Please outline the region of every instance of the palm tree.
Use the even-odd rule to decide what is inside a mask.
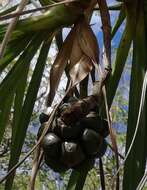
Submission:
[[[4,76],[0,85],[0,141],[2,140],[5,131],[12,107],[14,108],[12,124],[11,150],[8,171],[18,163],[28,127],[36,99],[51,43],[53,38],[55,37],[60,50],[52,66],[50,74],[50,90],[47,101],[47,106],[51,106],[63,72],[65,71],[68,79],[67,89],[74,86],[73,94],[76,90],[76,85],[80,84],[80,96],[92,108],[98,103],[102,110],[101,113],[109,118],[107,107],[110,108],[118,86],[127,58],[131,47],[133,50],[130,85],[129,104],[127,132],[126,147],[126,158],[124,162],[123,189],[128,190],[137,189],[138,184],[140,187],[144,184],[146,177],[145,171],[147,154],[146,147],[147,123],[146,112],[147,114],[145,95],[146,91],[145,76],[147,65],[146,43],[147,6],[145,0],[125,0],[113,7],[108,7],[105,0],[81,0],[73,1],[69,0],[63,1],[39,0],[42,7],[34,11],[45,10],[38,16],[29,16],[24,19],[18,19],[20,15],[23,15],[33,11],[23,11],[24,6],[33,2],[23,0],[20,4],[0,13],[0,20],[13,19],[0,25],[0,38],[1,44],[0,57],[0,73]],[[99,61],[99,47],[96,38],[89,25],[90,20],[92,13],[96,10],[100,11],[104,40],[104,45],[105,49],[103,59],[103,70],[100,66]],[[126,21],[124,30],[117,51],[115,60],[112,66],[112,70],[111,75],[111,40],[116,33],[124,20]],[[78,174],[73,172],[69,181],[68,189],[73,189],[72,184],[76,184],[74,189],[82,189],[87,175],[87,170],[83,170]],[[94,70],[98,70],[100,81],[99,86],[92,96],[87,96],[88,75],[92,76],[94,81]],[[119,11],[119,15],[115,25],[111,31],[109,10],[115,9]],[[8,190],[12,189],[13,180],[15,175],[15,168],[10,175],[0,181],[6,180],[5,189]],[[39,51],[39,56],[35,65],[29,84],[27,83],[31,60]],[[110,134],[112,141],[112,145],[115,150],[117,169],[119,166],[117,148],[110,121],[109,124]],[[63,44],[61,37],[62,27],[72,27],[69,34]],[[116,189],[119,189],[119,176],[117,174]],[[103,99],[99,98],[103,93],[105,105],[102,103]],[[81,108],[81,104],[77,105]],[[12,12],[17,9],[17,12]]]

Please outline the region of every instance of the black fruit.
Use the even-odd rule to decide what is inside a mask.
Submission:
[[[85,129],[82,137],[82,143],[83,149],[84,149],[86,154],[89,155],[96,155],[99,151],[100,146],[102,142],[102,139],[104,139],[100,136],[102,135],[100,135],[93,130],[91,129]]]
[[[101,127],[100,122],[101,124],[101,118],[96,114],[94,113],[96,112],[92,112],[85,117],[86,118],[81,119],[80,124],[81,122],[81,124],[84,128],[88,128],[93,130],[97,132],[98,134],[99,132]]]
[[[80,145],[74,142],[65,142],[63,143],[62,144],[62,156],[61,160],[65,165],[69,167],[73,167],[81,163],[85,158],[85,156],[80,146],[78,146]]]
[[[60,172],[58,173],[64,172],[69,169],[69,168],[62,163],[61,163],[59,159],[60,158],[56,159],[49,158],[47,154],[45,152],[44,154],[44,159],[46,164],[52,169],[56,172]]]
[[[53,133],[48,133],[43,139],[41,145],[46,155],[50,158],[58,158],[60,156],[61,150],[61,142],[60,138]]]
[[[44,113],[41,113],[39,117],[39,120],[41,124],[48,121],[49,117],[50,116]]]
[[[109,134],[109,132],[108,121],[104,119],[101,121],[101,131],[100,132],[105,139]]]
[[[94,162],[96,157],[101,158],[105,153],[107,148],[107,144],[104,138],[108,136],[109,134],[108,122],[100,117],[98,113],[98,107],[96,107],[88,113],[88,111],[85,113],[81,112],[82,106],[81,101],[78,102],[74,97],[73,99],[68,99],[68,102],[63,104],[58,108],[51,126],[49,128],[46,135],[43,138],[41,144],[43,150],[45,163],[56,172],[64,172],[71,168],[81,172],[83,168],[89,170],[93,168]],[[44,128],[48,127],[48,123],[49,115],[42,113],[39,118],[41,125],[37,135],[38,139],[42,134]],[[72,105],[76,106],[73,109]],[[76,112],[71,112],[74,110]],[[80,116],[79,114],[84,114]],[[77,102],[77,104],[74,103]]]
[[[75,140],[81,135],[83,130],[82,131],[82,127],[79,122],[76,123],[72,125],[66,125],[59,117],[57,120],[53,122],[53,132],[62,138],[62,139],[67,140]]]
[[[97,159],[98,158],[102,157],[105,153],[107,149],[107,143],[105,139],[104,138],[99,148],[99,150],[96,155]]]
[[[109,135],[109,131],[108,124],[107,120],[101,119],[101,117],[94,112],[90,112],[85,118],[81,119],[80,124],[81,122],[81,126],[83,126],[83,127],[91,129],[97,132],[98,133],[100,133],[104,138],[108,136]]]

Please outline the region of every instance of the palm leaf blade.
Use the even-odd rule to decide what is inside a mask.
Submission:
[[[140,5],[138,11],[138,20],[136,24],[136,33],[134,41],[133,55],[132,72],[131,74],[130,93],[129,109],[128,118],[127,141],[126,146],[126,152],[132,140],[133,136],[136,126],[139,109],[141,96],[142,86],[146,68],[146,64],[147,60],[146,51],[147,46],[146,45],[146,41],[144,23],[144,18],[142,8],[142,4],[143,3],[139,2]],[[146,126],[147,122],[146,117],[146,107],[144,104],[144,110],[142,113],[141,118],[139,123],[137,135],[133,146],[129,156],[126,162],[125,167],[124,174],[123,189],[129,189],[127,190],[136,189],[137,186],[145,170],[146,160],[146,138],[147,130]]]
[[[38,90],[43,72],[46,61],[49,48],[50,44],[50,41],[43,45],[34,71],[31,81],[29,85],[26,97],[21,111],[21,116],[19,113],[20,119],[19,117],[18,125],[17,129],[15,133],[13,142],[14,142],[11,152],[11,157],[9,165],[9,169],[16,164],[19,158],[26,134],[26,131],[30,120],[35,102],[37,95]],[[6,185],[5,188],[7,190],[12,188],[14,173],[13,173],[11,177],[7,179]]]

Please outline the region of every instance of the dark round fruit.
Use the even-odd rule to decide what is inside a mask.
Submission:
[[[69,168],[59,161],[59,159],[55,159],[49,158],[47,154],[45,152],[44,154],[44,158],[45,162],[50,168],[56,172],[60,172],[58,173],[64,172],[69,169]]]
[[[85,156],[79,144],[78,144],[74,142],[65,142],[63,143],[62,144],[62,155],[61,160],[65,165],[69,167],[73,167],[81,163],[85,158]]]
[[[100,132],[105,139],[109,134],[109,130],[108,121],[104,119],[101,121],[101,131]]]
[[[80,172],[84,169],[85,170],[86,169],[88,171],[92,169],[94,165],[95,160],[93,159],[95,158],[87,158],[79,164],[72,168],[78,171],[79,172]]]
[[[37,136],[37,141],[39,139],[42,134],[43,131],[45,127],[47,127],[48,124],[46,123],[42,123],[38,131]],[[49,130],[48,131],[49,133]]]
[[[100,146],[99,150],[96,155],[97,159],[98,158],[102,157],[105,153],[107,149],[107,143],[105,139],[104,138]]]
[[[99,132],[101,127],[100,122],[101,124],[101,118],[94,112],[92,112],[88,114],[85,118],[81,119],[81,121],[80,122],[83,127],[84,128],[88,128],[93,130],[97,132],[98,134]]]
[[[99,151],[100,146],[103,139],[101,136],[102,135],[100,135],[93,130],[91,129],[85,129],[83,134],[82,137],[82,143],[81,141],[84,150],[87,155],[92,155],[90,156],[97,154]]]
[[[101,117],[95,112],[90,112],[85,118],[81,119],[80,124],[81,122],[81,126],[85,127],[83,128],[88,128],[93,130],[96,131],[96,132],[101,134],[104,138],[108,136],[109,135],[109,131],[108,124],[107,120],[103,119],[101,119]]]
[[[41,145],[46,155],[51,158],[58,158],[60,156],[61,150],[61,142],[60,138],[53,133],[48,133],[43,139],[41,143]]]
[[[59,117],[56,121],[56,123],[54,120],[53,127],[53,132],[62,138],[62,139],[67,140],[74,140],[78,138],[82,133],[83,129],[82,131],[82,127],[79,122],[76,123],[72,125],[66,125]]]
[[[48,121],[49,117],[50,116],[44,113],[41,113],[39,117],[39,120],[41,124]]]

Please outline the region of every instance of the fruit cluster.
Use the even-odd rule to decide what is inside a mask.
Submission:
[[[61,172],[65,171],[70,168],[74,168],[77,169],[81,167],[85,163],[91,163],[90,165],[94,164],[94,159],[101,157],[104,155],[107,148],[107,144],[105,139],[109,134],[108,125],[107,121],[103,119],[94,111],[92,111],[83,118],[82,118],[76,122],[69,125],[65,124],[63,120],[61,119],[61,115],[62,111],[68,108],[69,104],[65,103],[60,107],[50,128],[47,133],[44,137],[41,144],[42,148],[43,148],[44,154],[45,163],[56,172]],[[44,123],[48,120],[49,116],[41,113],[40,118],[41,126],[38,133],[38,139],[42,133],[43,129],[47,123]]]

